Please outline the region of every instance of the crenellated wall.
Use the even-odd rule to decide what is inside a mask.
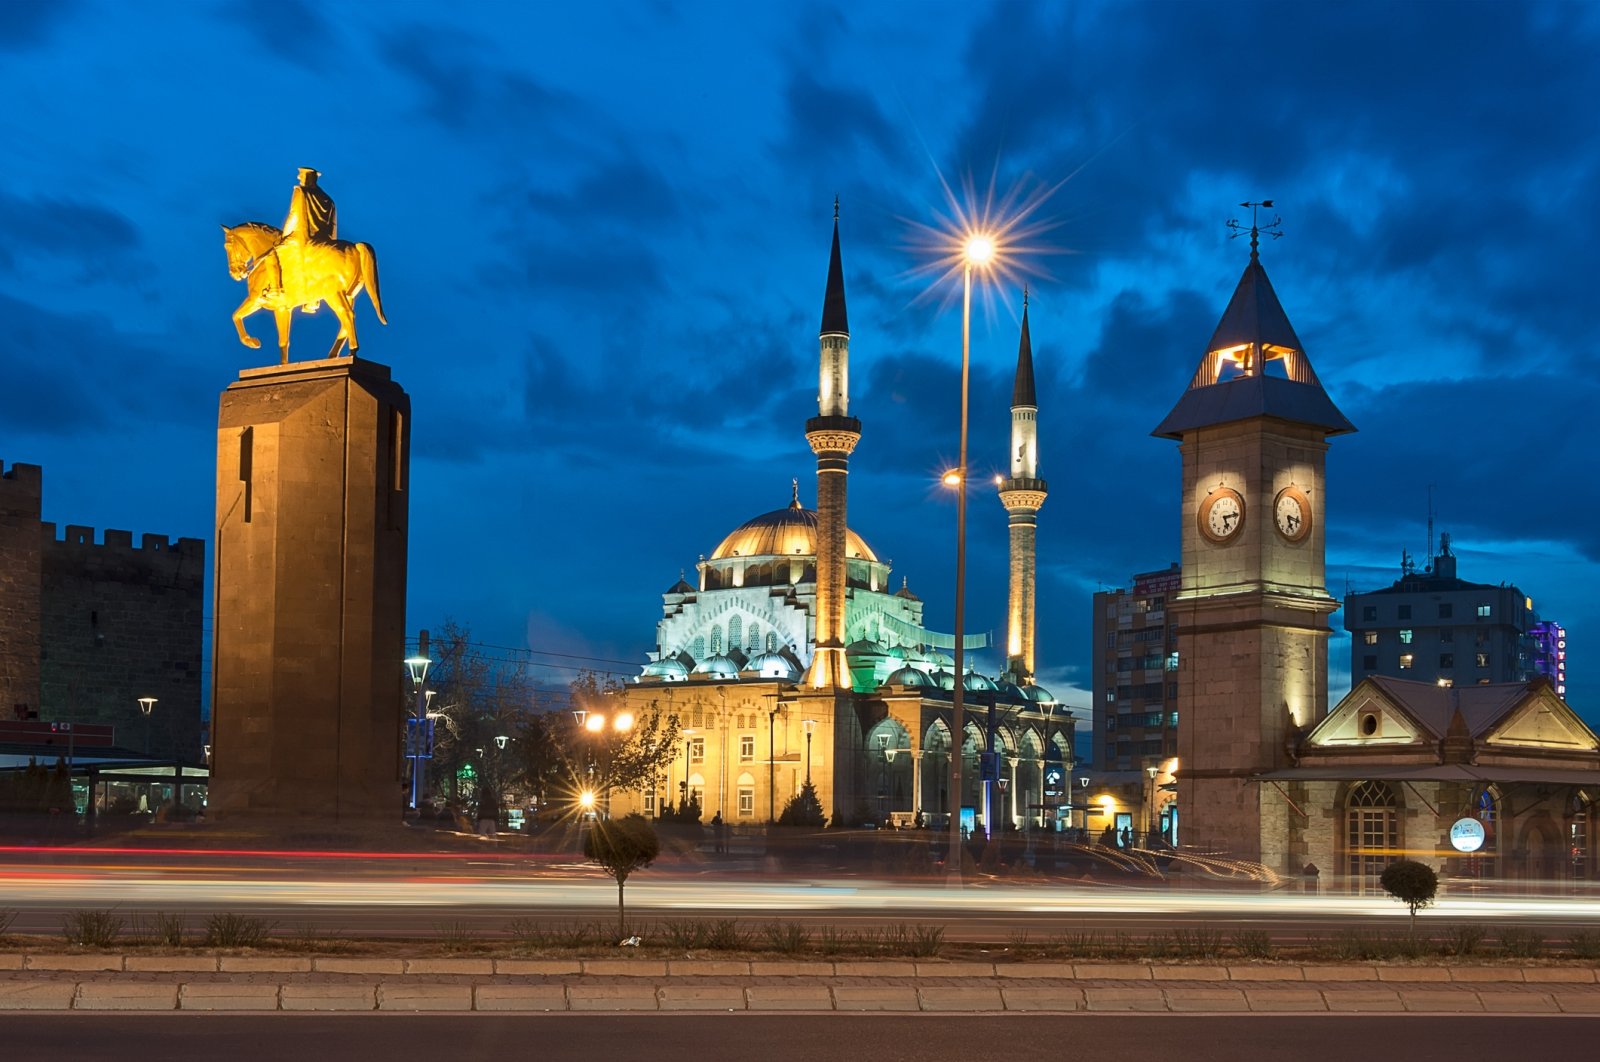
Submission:
[[[43,719],[112,724],[119,747],[152,754],[201,761],[202,640],[206,549],[202,540],[145,533],[137,542],[130,531],[107,529],[97,544],[94,528],[70,524],[58,539],[55,523],[36,524],[41,560],[40,629],[40,682]],[[139,697],[158,698],[147,723],[139,707]]]
[[[42,497],[42,471],[39,465],[16,464],[8,469],[0,461],[0,718],[11,719],[38,711],[40,650],[39,629],[41,552],[39,534]]]

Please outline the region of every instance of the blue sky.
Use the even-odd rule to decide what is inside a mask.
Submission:
[[[851,524],[927,602],[930,625],[949,628],[954,510],[932,481],[956,452],[960,309],[927,273],[913,233],[949,211],[941,183],[1052,192],[1037,212],[1046,252],[1016,263],[1030,285],[1047,503],[1040,517],[1042,680],[1071,702],[1088,680],[1090,594],[1177,559],[1177,447],[1148,435],[1183,389],[1247,259],[1224,225],[1245,199],[1274,198],[1287,236],[1264,247],[1264,264],[1328,391],[1361,432],[1334,440],[1328,463],[1329,590],[1374,589],[1397,577],[1402,549],[1425,554],[1429,487],[1466,579],[1515,583],[1570,631],[1572,704],[1600,720],[1600,524],[1593,449],[1600,215],[1600,10],[1588,4],[898,3],[148,3],[13,0],[0,6],[0,138],[7,164],[0,209],[0,458],[46,466],[46,520],[211,538],[216,397],[240,370],[266,361],[238,344],[228,317],[243,293],[224,269],[219,223],[281,221],[297,166],[316,166],[339,207],[340,235],[377,247],[388,327],[361,304],[362,354],[390,365],[415,407],[409,629],[456,618],[486,645],[533,650],[554,682],[581,660],[643,662],[666,587],[741,521],[815,492],[802,421],[815,411],[815,357],[833,197],[839,194],[852,339],[852,409],[865,426],[851,474]],[[973,328],[973,468],[1002,465],[1020,298],[1011,286],[983,302]],[[998,630],[1004,619],[1005,515],[993,498],[974,497],[971,524],[969,628]],[[327,349],[326,315],[296,325],[298,356]],[[1334,694],[1347,686],[1348,639],[1332,648]]]

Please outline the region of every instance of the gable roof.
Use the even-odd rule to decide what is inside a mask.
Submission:
[[[1600,739],[1554,692],[1546,680],[1445,687],[1435,683],[1371,675],[1356,685],[1305,738],[1307,748],[1370,746],[1465,744],[1501,749],[1534,748],[1600,751]],[[1379,717],[1371,732],[1364,732],[1360,720],[1370,713]]]

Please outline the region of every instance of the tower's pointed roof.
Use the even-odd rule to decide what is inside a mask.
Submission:
[[[1356,431],[1326,394],[1261,264],[1253,239],[1250,259],[1186,392],[1152,434],[1176,439],[1192,429],[1260,416],[1266,416],[1318,426],[1331,435]],[[1283,375],[1269,375],[1266,368],[1271,361],[1282,361]]]
[[[838,201],[836,197],[831,253],[825,293],[820,335],[839,334],[848,335],[848,328],[845,292],[842,271],[838,218]]]
[[[1026,291],[1024,297],[1024,309],[1021,325],[1018,358],[1014,385],[1012,407],[1037,407]]]

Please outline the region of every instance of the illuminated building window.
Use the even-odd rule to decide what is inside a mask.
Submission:
[[[652,816],[655,814],[656,806],[656,795],[654,791],[648,791],[644,794],[643,801],[643,809],[647,816]]]
[[[705,742],[703,738],[691,738],[689,744],[689,763],[692,765],[699,764],[703,764],[705,759]]]
[[[1441,653],[1439,659],[1439,667],[1442,669],[1454,668],[1453,653]]]
[[[1481,618],[1487,618],[1492,616],[1492,605],[1488,604],[1479,604],[1477,607],[1477,616]]]
[[[754,789],[750,787],[741,787],[738,791],[738,814],[742,816],[750,816],[754,814],[755,798]]]
[[[1401,629],[1399,632],[1399,639],[1402,644],[1412,644],[1414,636],[1413,629]]]
[[[755,740],[754,735],[741,735],[739,741],[739,756],[740,762],[746,763],[754,761],[755,751]]]
[[[1172,711],[1168,713],[1168,725],[1174,728],[1178,726],[1178,711]]]
[[[1369,645],[1376,645],[1378,641],[1378,633],[1374,630],[1369,630],[1364,633],[1364,644]]]
[[[1489,654],[1481,652],[1475,655],[1475,666],[1479,668],[1485,668],[1489,667]]]
[[[1399,658],[1399,668],[1402,670],[1412,669],[1414,661],[1414,655],[1409,654],[1401,654]]]

